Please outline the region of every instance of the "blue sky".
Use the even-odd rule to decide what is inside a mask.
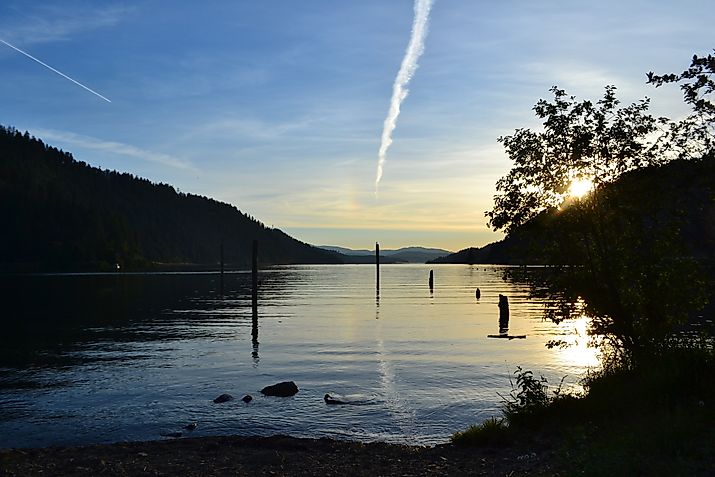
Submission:
[[[414,5],[408,0],[315,1],[97,2],[31,2],[4,0],[0,6],[0,37],[112,100],[110,104],[0,43],[0,123],[25,130],[91,164],[127,172],[236,205],[240,209],[309,243],[369,248],[378,240],[384,248],[419,244],[457,250],[502,238],[487,228],[483,212],[491,208],[495,182],[511,167],[495,138],[519,127],[538,127],[530,108],[555,84],[580,98],[597,98],[606,84],[615,84],[624,103],[651,96],[653,113],[676,117],[687,112],[676,87],[655,89],[645,84],[645,72],[682,72],[692,55],[712,52],[715,14],[709,1],[601,1],[481,2],[462,0],[435,0],[425,47],[392,139],[378,198],[374,193],[377,152],[395,77],[410,37]]]

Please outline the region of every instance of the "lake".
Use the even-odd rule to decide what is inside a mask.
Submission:
[[[445,443],[453,433],[498,414],[502,400],[511,391],[510,378],[517,365],[543,375],[556,387],[564,375],[566,386],[574,386],[588,367],[597,365],[596,352],[587,346],[586,318],[555,324],[542,318],[546,302],[531,297],[527,286],[504,279],[505,267],[454,265],[382,265],[379,299],[375,292],[375,267],[367,265],[278,266],[260,271],[258,329],[252,330],[250,272],[226,273],[223,294],[217,273],[0,276],[4,308],[2,348],[0,352],[0,447],[67,445],[160,439],[163,433],[177,432],[192,421],[199,425],[190,435],[286,435],[419,444]],[[510,306],[509,335],[527,335],[526,339],[494,339],[486,336],[499,333],[498,294],[508,295]],[[265,386],[289,379],[296,382],[301,391],[291,398],[264,397],[258,391]],[[327,393],[345,395],[353,405],[326,405],[322,397]],[[560,339],[574,344],[566,349],[546,349],[546,341]],[[213,398],[228,392],[237,399],[214,405]],[[434,292],[428,288],[429,270],[434,270]],[[239,399],[247,393],[255,398],[247,405]],[[475,288],[480,287],[481,299],[475,299]]]

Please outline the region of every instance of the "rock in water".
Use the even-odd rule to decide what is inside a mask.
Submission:
[[[267,396],[289,397],[295,395],[299,390],[296,384],[292,381],[288,381],[265,387],[259,392]]]
[[[251,395],[246,395],[241,399],[244,403],[247,403],[251,402],[253,398],[252,397]]]
[[[184,425],[184,429],[190,432],[194,431],[197,428],[198,424],[199,423],[193,422],[189,424],[185,426]]]
[[[213,400],[214,403],[222,403],[233,400],[235,398],[229,394],[222,394]]]
[[[325,394],[324,396],[324,400],[326,404],[330,404],[341,405],[346,404],[348,403],[340,399],[334,397],[329,394]]]

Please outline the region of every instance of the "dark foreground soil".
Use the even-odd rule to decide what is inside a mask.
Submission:
[[[46,476],[50,475],[75,476],[208,476],[239,475],[262,476],[351,476],[488,475],[511,476],[534,475],[557,475],[556,469],[550,467],[552,457],[547,450],[520,449],[516,447],[500,448],[468,448],[445,445],[433,447],[422,447],[376,443],[362,443],[317,439],[303,439],[278,436],[265,438],[225,437],[184,438],[173,440],[97,445],[81,447],[0,450],[0,476]]]

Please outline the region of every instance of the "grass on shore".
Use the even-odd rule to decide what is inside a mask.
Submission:
[[[504,419],[494,418],[454,435],[451,441],[455,444],[485,446],[522,444],[529,442],[538,447],[550,447],[558,456],[557,468],[564,469],[566,475],[715,475],[715,353],[711,347],[676,347],[651,357],[640,366],[612,365],[584,379],[585,395],[577,396],[551,391],[543,378],[537,379],[528,371],[516,370],[517,385],[503,407]]]

